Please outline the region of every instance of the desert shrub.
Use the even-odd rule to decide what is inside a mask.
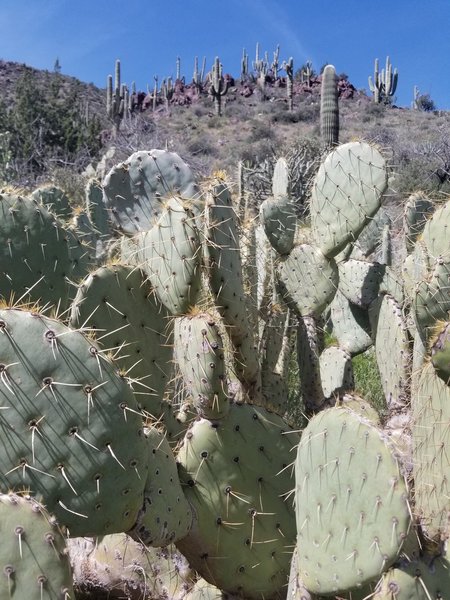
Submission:
[[[432,112],[436,110],[436,106],[430,95],[431,94],[425,93],[427,94],[422,94],[417,98],[416,103],[416,108],[419,110],[426,112]]]
[[[269,122],[261,120],[253,120],[250,124],[251,130],[247,138],[247,143],[253,143],[258,142],[262,140],[273,140],[275,137],[275,131],[271,126]]]
[[[190,137],[186,144],[186,148],[189,153],[193,155],[208,155],[212,157],[217,156],[217,149],[208,136],[204,134],[201,134]]]

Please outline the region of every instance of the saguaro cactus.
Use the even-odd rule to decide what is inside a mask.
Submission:
[[[322,140],[326,147],[331,148],[339,143],[339,117],[338,94],[336,72],[333,65],[327,65],[324,70],[322,75],[320,119]]]
[[[210,93],[214,99],[215,111],[217,116],[221,116],[221,106],[222,96],[225,96],[228,91],[229,86],[229,82],[224,80],[222,73],[222,66],[220,62],[219,57],[216,57],[212,70],[211,74],[211,78]]]
[[[386,67],[382,70],[380,75],[379,68],[379,64],[378,59],[375,59],[373,79],[369,76],[369,88],[373,94],[374,102],[377,103],[389,103],[391,98],[395,93],[398,80],[398,73],[397,69],[392,70],[392,65],[389,56],[386,57]]]

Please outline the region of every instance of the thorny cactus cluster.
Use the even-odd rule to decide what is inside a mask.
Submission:
[[[379,243],[390,244],[382,201],[388,185],[388,168],[380,151],[364,142],[352,142],[335,147],[322,162],[313,184],[307,226],[290,194],[287,162],[281,157],[274,169],[273,195],[262,203],[259,215],[236,216],[232,190],[221,172],[199,186],[188,166],[176,154],[160,150],[137,152],[109,172],[104,181],[87,184],[85,210],[70,217],[65,196],[55,189],[38,190],[29,197],[6,191],[0,197],[1,274],[0,349],[0,482],[0,525],[4,549],[0,574],[1,598],[27,599],[107,597],[148,598],[197,598],[206,594],[261,599],[320,596],[395,598],[438,598],[450,596],[448,548],[450,503],[449,418],[450,394],[449,249],[450,202],[439,207],[417,194],[405,205],[404,232],[408,253],[400,271],[389,265],[388,247],[381,262],[368,260]],[[352,358],[373,345],[388,407],[383,420],[353,388]],[[292,422],[292,407],[288,407],[288,374],[295,356],[300,374],[299,412],[307,416],[307,423]],[[337,342],[324,348],[324,329],[328,328]]]

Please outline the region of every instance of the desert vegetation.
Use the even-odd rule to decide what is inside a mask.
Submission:
[[[398,74],[388,58],[382,71],[376,61],[366,94],[328,64],[316,72],[310,62],[296,69],[292,58],[282,61],[277,47],[271,60],[257,49],[254,62],[244,50],[239,78],[226,73],[218,57],[209,71],[196,59],[192,79],[183,76],[179,58],[174,79],[155,80],[145,93],[122,84],[119,61],[102,91],[62,75],[58,62],[52,74],[9,63],[0,63],[4,94],[0,106],[0,393],[0,513],[0,527],[5,550],[0,597],[16,599],[194,599],[206,596],[265,600],[289,598],[444,598],[450,595],[449,561],[450,240],[450,117],[417,91],[412,109],[394,105]]]

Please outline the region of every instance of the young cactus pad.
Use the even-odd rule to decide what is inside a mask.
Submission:
[[[28,496],[10,494],[0,494],[0,533],[2,541],[0,555],[0,598],[7,600],[68,600],[73,598],[72,579],[70,566],[66,550],[64,536],[57,526],[55,520],[48,515],[43,506]]]
[[[125,161],[113,167],[104,180],[104,199],[106,207],[110,211],[111,219],[118,229],[126,235],[132,235],[137,232],[149,230],[160,216],[166,200],[173,195],[178,195],[186,199],[198,199],[199,191],[190,169],[177,154],[161,150],[137,151]]]
[[[190,563],[205,579],[231,594],[235,593],[246,598],[269,599],[282,596],[289,572],[290,556],[295,540],[295,518],[292,507],[292,501],[286,498],[293,486],[290,464],[292,460],[292,449],[298,441],[298,435],[291,433],[281,418],[262,409],[247,404],[239,405],[233,404],[228,417],[219,421],[197,420],[188,432],[178,456],[181,482],[196,515],[191,533],[177,544]]]
[[[304,584],[310,592],[321,594],[333,594],[359,587],[375,579],[397,559],[410,525],[410,515],[407,496],[407,488],[392,450],[382,432],[355,413],[342,408],[333,408],[321,412],[311,419],[301,438],[296,459],[296,512],[298,539],[298,561]]]
[[[74,536],[103,534],[126,530],[131,527],[142,504],[142,494],[146,477],[148,459],[141,421],[133,394],[126,381],[119,376],[114,367],[99,351],[97,347],[77,331],[71,330],[59,322],[36,313],[13,309],[2,309],[0,313],[0,420],[3,433],[0,444],[0,484],[3,489],[23,490],[30,489]]]
[[[382,195],[387,190],[387,178],[386,163],[382,155],[375,147],[363,142],[351,142],[338,147],[330,153],[320,167],[313,186],[310,206],[313,237],[315,242],[326,256],[334,256],[340,252],[348,242],[354,240],[367,222],[379,209]]]

